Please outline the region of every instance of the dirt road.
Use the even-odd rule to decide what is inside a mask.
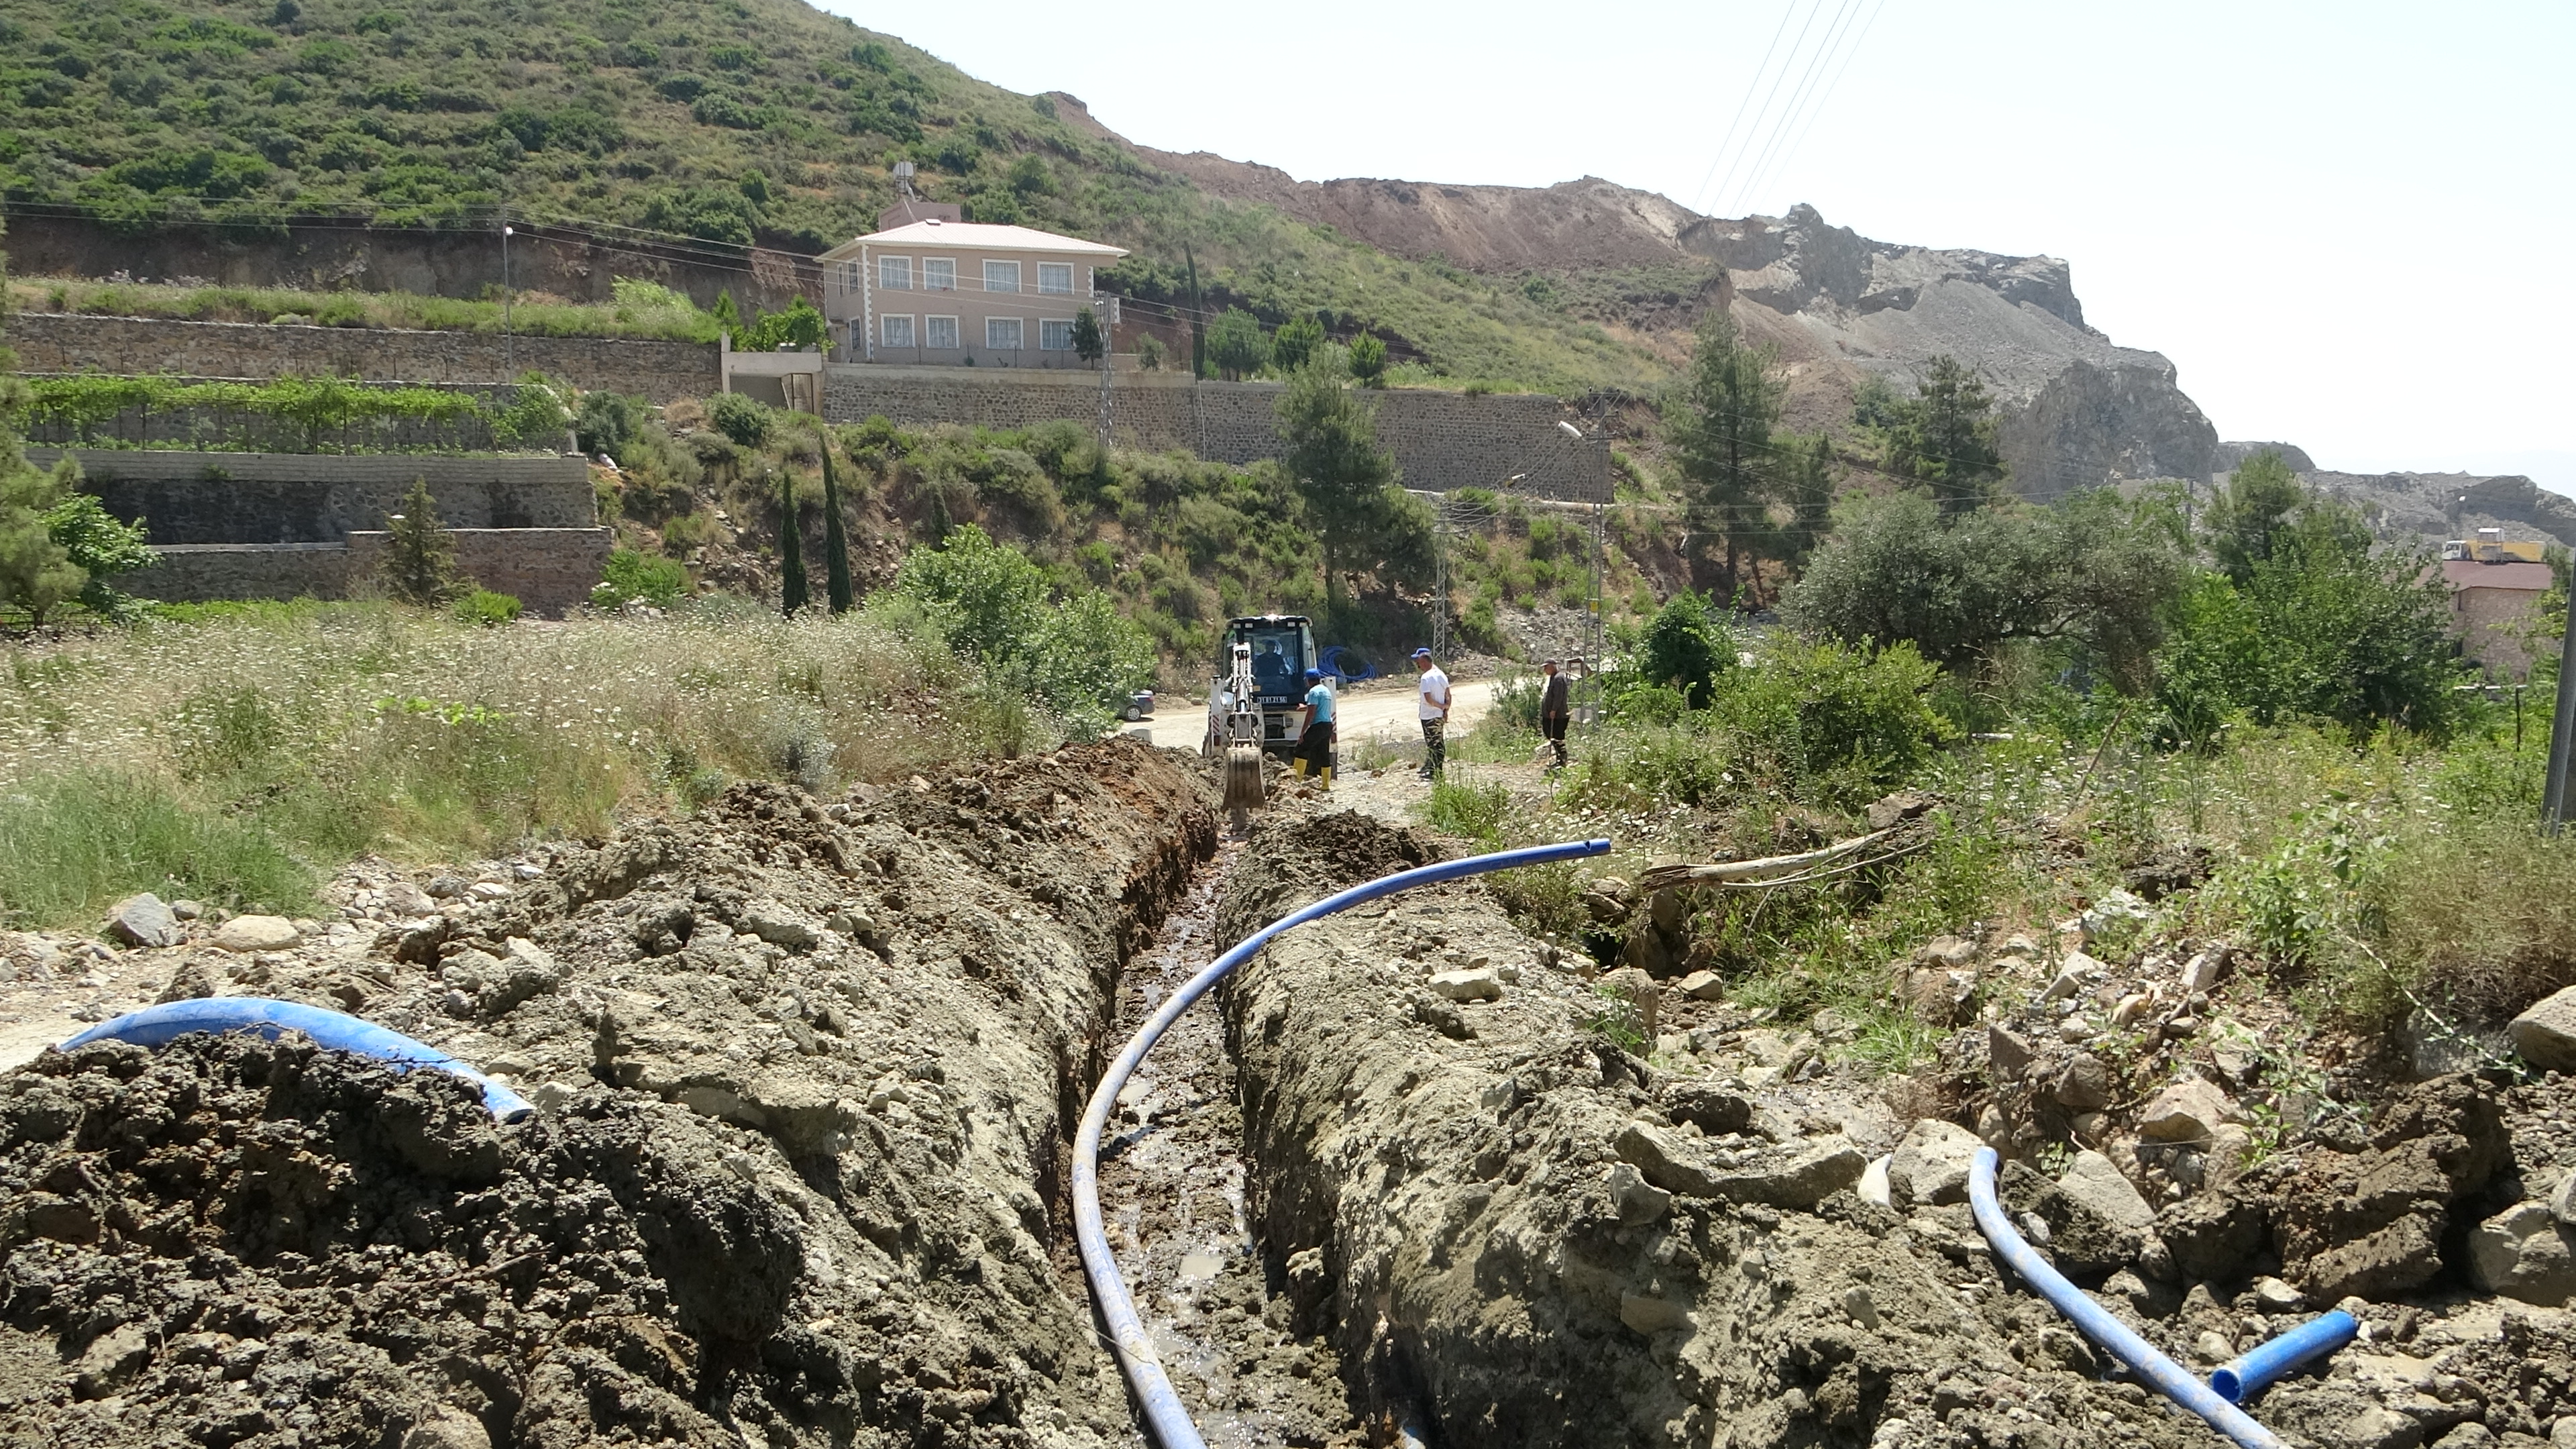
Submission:
[[[1393,744],[1419,739],[1414,692],[1408,687],[1399,689],[1373,688],[1347,693],[1340,702],[1339,743],[1346,749],[1361,739],[1380,735]],[[1190,705],[1173,701],[1149,722],[1155,746],[1194,748],[1200,744],[1207,726],[1204,704]],[[1494,686],[1493,680],[1473,680],[1454,684],[1450,727],[1453,734],[1475,725],[1490,708]]]

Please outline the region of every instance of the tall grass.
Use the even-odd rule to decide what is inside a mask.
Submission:
[[[790,622],[751,608],[693,608],[660,620],[620,619],[489,629],[384,604],[306,604],[187,610],[131,630],[9,648],[0,666],[0,879],[0,912],[20,921],[71,923],[127,891],[171,885],[214,900],[280,903],[309,896],[311,875],[369,848],[422,859],[498,850],[529,836],[598,836],[625,814],[689,803],[739,776],[790,780],[818,789],[936,769],[966,754],[1046,744],[1045,721],[1002,707],[938,640],[867,615]]]

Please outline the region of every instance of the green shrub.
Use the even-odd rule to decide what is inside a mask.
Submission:
[[[1766,640],[1754,668],[1736,671],[1714,712],[1778,765],[1806,796],[1820,804],[1852,806],[1915,774],[1953,730],[1932,708],[1927,697],[1941,674],[1904,641],[1884,648],[1853,647],[1830,641],[1810,643],[1780,632]]]
[[[738,393],[722,393],[708,400],[707,410],[709,419],[717,431],[737,445],[746,448],[757,448],[765,444],[771,433],[775,415],[774,410],[758,400]]]
[[[686,570],[677,560],[624,548],[613,550],[605,564],[603,581],[592,591],[591,603],[600,609],[621,609],[630,601],[641,600],[656,607],[668,608],[677,603],[689,588]]]
[[[1435,829],[1487,843],[1499,838],[1503,824],[1511,815],[1512,801],[1508,787],[1500,782],[1465,782],[1445,777],[1434,784],[1426,818]]]
[[[1736,647],[1731,633],[1705,596],[1687,589],[1668,600],[1645,630],[1638,654],[1637,672],[1646,682],[1679,690],[1693,708],[1705,708],[1713,697],[1719,676],[1735,664]]]
[[[624,464],[626,450],[649,415],[648,406],[642,398],[601,390],[583,394],[572,423],[578,448],[586,455],[606,454]]]
[[[523,609],[521,601],[514,596],[477,587],[458,599],[452,607],[455,616],[462,622],[489,627],[495,627],[517,621]]]

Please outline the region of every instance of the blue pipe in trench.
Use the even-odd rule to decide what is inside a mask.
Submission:
[[[1980,1147],[1972,1158],[1969,1185],[1970,1200],[1977,1225],[1998,1256],[2092,1340],[2172,1401],[2194,1413],[2244,1449],[2286,1449],[2281,1439],[2122,1323],[2049,1264],[2011,1227],[1996,1198],[1996,1180],[1999,1158],[1993,1149]]]
[[[166,1003],[114,1018],[86,1029],[61,1044],[63,1051],[110,1039],[157,1047],[190,1032],[248,1031],[272,1039],[289,1030],[300,1031],[324,1047],[364,1055],[392,1065],[399,1072],[423,1067],[456,1075],[476,1085],[495,1119],[513,1123],[534,1114],[534,1107],[509,1088],[472,1067],[421,1042],[348,1015],[298,1003],[264,998],[218,997]]]
[[[2338,1310],[2320,1316],[2267,1341],[2210,1373],[2210,1387],[2230,1403],[2241,1404],[2310,1360],[2338,1350],[2357,1336],[2359,1323],[2351,1314]]]
[[[1205,1449],[1205,1443],[1164,1372],[1111,1252],[1099,1206],[1097,1170],[1101,1141],[1118,1095],[1155,1042],[1193,1003],[1275,937],[1296,926],[1400,891],[1510,868],[1605,855],[1612,847],[1608,838],[1510,850],[1430,865],[1384,877],[1311,904],[1256,931],[1180,987],[1128,1042],[1104,1074],[1082,1118],[1073,1153],[1072,1194],[1078,1244],[1085,1272],[1116,1352],[1160,1449]]]

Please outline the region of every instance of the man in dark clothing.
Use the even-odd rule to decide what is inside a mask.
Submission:
[[[1553,770],[1562,770],[1568,766],[1567,732],[1570,721],[1570,685],[1557,660],[1549,659],[1542,664],[1544,683],[1539,712],[1542,734],[1554,751]]]
[[[1303,676],[1308,690],[1300,710],[1298,741],[1292,757],[1294,773],[1302,780],[1312,768],[1322,790],[1330,791],[1335,768],[1336,696],[1319,669],[1307,669]]]

